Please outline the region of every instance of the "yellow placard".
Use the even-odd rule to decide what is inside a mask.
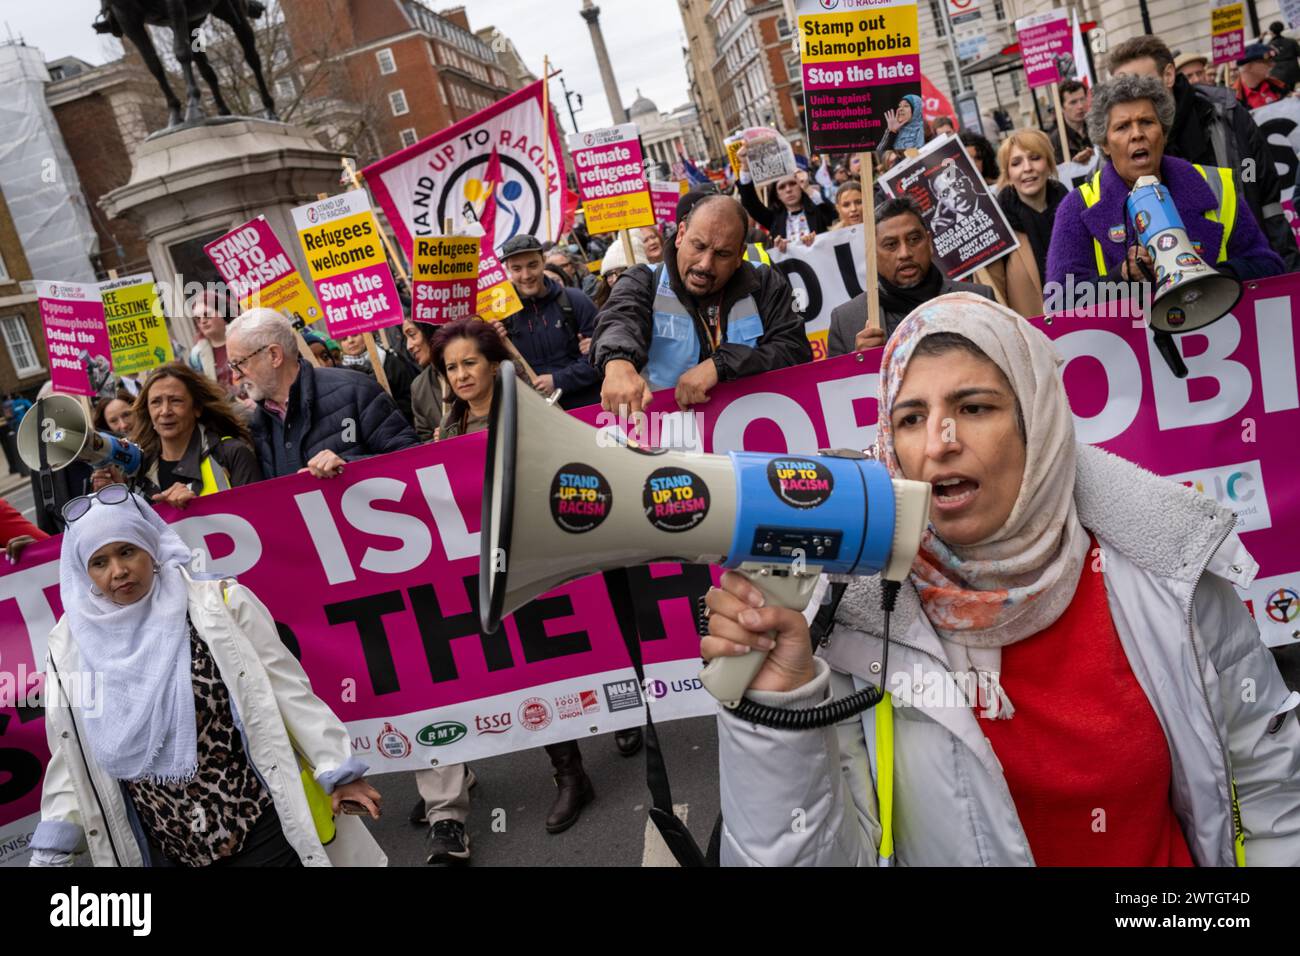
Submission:
[[[414,241],[412,268],[414,281],[445,281],[461,279],[473,280],[477,278],[480,263],[481,241],[475,237],[454,236],[450,237],[417,237]]]
[[[896,57],[919,54],[919,26],[917,8],[915,3],[854,13],[806,15],[799,18],[800,48],[803,63],[830,63],[884,57]]]
[[[741,171],[740,162],[738,154],[740,149],[744,146],[745,142],[741,136],[735,139],[726,141],[725,145],[728,159],[733,175],[738,177]]]
[[[828,338],[829,330],[820,330],[822,331],[808,333],[806,337],[810,343],[814,362],[828,357]]]
[[[1219,35],[1244,29],[1244,3],[1235,3],[1212,9],[1212,35]]]
[[[153,368],[170,360],[172,356],[165,318],[152,276],[145,281],[125,279],[119,284],[111,281],[100,288],[110,344],[113,370],[116,375],[133,374]]]
[[[513,285],[509,280],[492,286],[478,293],[477,297],[476,314],[485,321],[500,321],[522,310],[523,306]]]
[[[300,241],[313,279],[319,280],[385,263],[385,255],[378,226],[372,211],[367,210],[350,216],[332,220],[327,223],[300,231]]]
[[[292,316],[310,325],[323,317],[323,313],[312,291],[299,272],[295,269],[270,285],[253,293],[245,300],[240,303],[242,308],[259,307],[270,308]]]
[[[592,233],[604,233],[655,225],[651,195],[646,191],[603,199],[589,201],[583,204],[587,228]]]

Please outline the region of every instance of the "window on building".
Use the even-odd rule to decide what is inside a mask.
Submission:
[[[389,75],[395,73],[397,69],[394,57],[390,48],[384,48],[376,51],[376,57],[378,64],[380,75]]]
[[[403,147],[408,147],[413,145],[419,140],[415,128],[406,128],[401,130],[399,135]]]
[[[390,93],[389,97],[390,106],[393,116],[399,116],[409,113],[409,107],[403,90],[398,90]]]
[[[12,281],[2,255],[0,255],[0,283]]]
[[[947,36],[945,12],[942,8],[942,4],[947,0],[929,0],[929,6],[932,20],[936,31],[939,36]]]
[[[0,327],[3,331],[3,338],[17,374],[23,378],[43,371],[23,316],[19,315],[0,317]]]
[[[274,89],[275,97],[281,101],[294,99],[296,92],[293,79],[285,77],[276,80]]]
[[[777,29],[779,38],[784,40],[791,38],[792,32],[787,17],[780,17],[777,22]]]
[[[1007,18],[1003,0],[994,0],[994,11],[996,19],[1004,22]]]

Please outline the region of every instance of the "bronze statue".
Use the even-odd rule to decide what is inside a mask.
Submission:
[[[205,116],[194,72],[195,65],[211,89],[218,115],[229,116],[231,112],[221,95],[217,76],[201,46],[194,42],[205,19],[210,15],[228,24],[234,32],[256,81],[266,119],[277,120],[273,99],[265,81],[251,21],[262,17],[266,8],[257,0],[101,0],[101,13],[93,25],[96,32],[127,38],[136,46],[162,90],[169,109],[169,128],[182,124],[181,105],[171,88],[146,26],[170,27],[173,35],[173,52],[185,75],[187,100],[183,123],[187,125],[201,122]]]

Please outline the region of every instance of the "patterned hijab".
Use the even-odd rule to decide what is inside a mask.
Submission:
[[[939,296],[912,312],[899,326],[885,347],[879,384],[879,424],[875,455],[894,476],[902,477],[892,434],[892,411],[911,356],[922,339],[939,332],[958,333],[971,341],[1003,372],[1017,398],[1025,427],[1026,459],[1019,495],[1004,526],[985,539],[970,545],[950,545],[928,528],[910,575],[925,613],[944,643],[953,669],[972,669],[995,678],[1000,668],[1001,648],[1042,631],[1060,617],[1073,597],[1087,552],[1088,536],[1078,518],[1074,500],[1076,446],[1073,422],[1059,370],[1062,361],[1047,337],[1010,309],[968,292]],[[1014,710],[999,688],[1000,711],[989,716],[1009,717]]]

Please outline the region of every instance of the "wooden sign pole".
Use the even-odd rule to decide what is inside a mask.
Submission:
[[[1062,149],[1063,163],[1072,161],[1068,140],[1058,82],[1053,82],[1051,86],[1060,142]]]
[[[864,200],[863,217],[865,261],[866,266],[865,289],[867,296],[867,328],[882,329],[879,300],[874,204],[874,187],[873,154],[865,151],[859,155],[861,170],[861,181]]]
[[[549,242],[554,236],[552,223],[551,200],[549,189],[550,183],[550,115],[549,82],[550,74],[549,55],[545,55],[543,62],[543,71],[542,75],[543,89],[542,115],[543,123],[543,173],[546,183],[544,205],[545,209],[546,237]]]

